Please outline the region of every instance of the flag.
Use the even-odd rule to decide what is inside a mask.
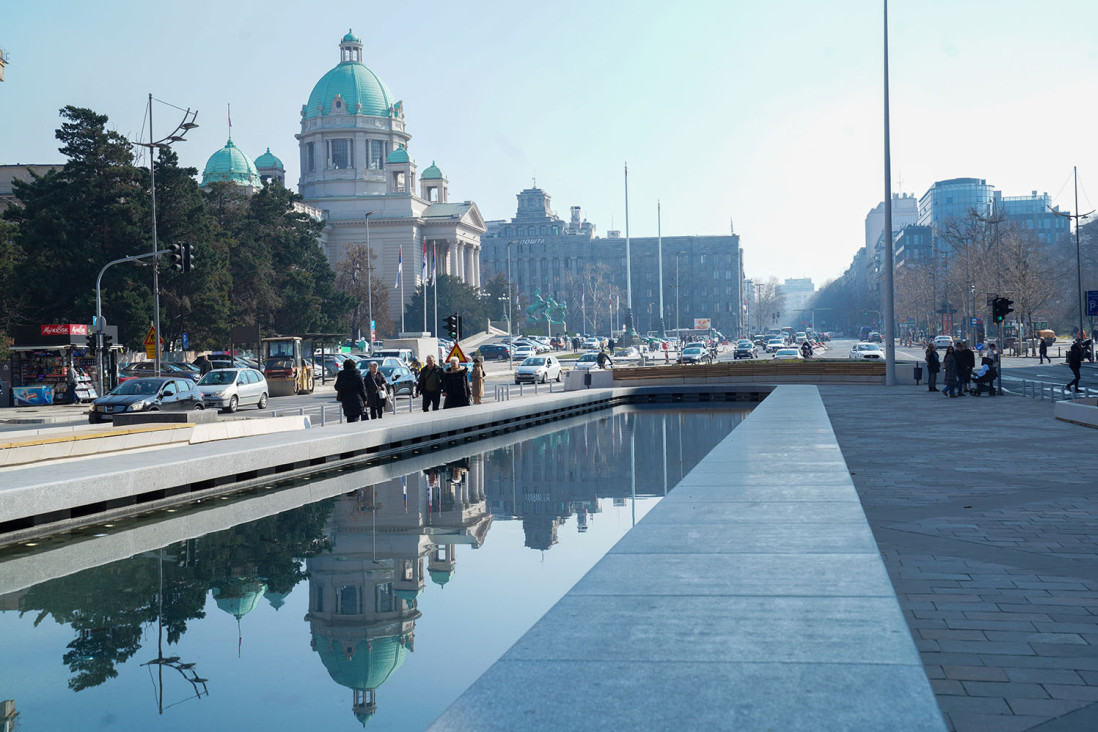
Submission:
[[[431,281],[437,283],[437,261],[436,257],[437,251],[437,244],[433,245],[431,263]]]
[[[407,513],[408,509],[407,497],[407,488],[406,477],[402,475],[401,479],[401,483],[403,496],[403,501],[405,513]]]
[[[399,288],[401,283],[402,275],[402,246],[401,244],[398,254],[398,264],[395,283],[394,284],[394,288]]]
[[[232,125],[231,118],[231,104],[227,106],[227,112],[228,124],[231,133],[231,129]]]
[[[421,277],[422,282],[426,285],[428,274],[428,263],[426,245],[426,237],[424,237],[423,242],[422,270]]]

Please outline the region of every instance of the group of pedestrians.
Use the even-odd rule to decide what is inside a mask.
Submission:
[[[484,384],[484,368],[480,358],[473,362],[472,374],[455,356],[450,359],[448,367],[444,368],[436,364],[434,357],[429,355],[424,366],[418,370],[417,388],[422,398],[422,411],[438,410],[441,403],[444,409],[480,404],[483,396]],[[392,398],[392,388],[376,362],[370,362],[366,374],[361,374],[354,359],[346,359],[337,377],[334,387],[344,415],[348,422],[371,419],[381,419],[386,408],[391,408]]]
[[[936,346],[931,342],[927,347],[925,355],[928,377],[928,391],[938,393],[937,378],[939,373],[943,372],[945,388],[940,391],[946,398],[955,398],[969,394],[977,396],[985,392],[995,395],[994,381],[998,374],[998,356],[994,344],[990,344],[981,358],[981,364],[977,368],[975,352],[968,348],[966,341],[959,341],[956,346],[951,345],[947,347],[944,354],[939,356]]]

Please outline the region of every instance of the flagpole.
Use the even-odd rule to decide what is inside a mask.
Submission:
[[[438,338],[438,313],[437,280],[437,241],[433,243],[432,256],[432,282],[434,290],[434,337]]]
[[[625,163],[624,174],[625,202],[626,255],[627,302],[626,325],[628,330],[633,330],[633,325],[632,316],[633,308],[631,274],[631,259],[628,197],[628,167]]]
[[[427,268],[426,245],[426,236],[424,236],[422,264],[422,274],[423,298],[424,313],[423,314],[423,331],[427,332]]]
[[[401,312],[401,336],[406,331],[405,324],[405,309],[404,305],[405,301],[404,283],[402,263],[402,244],[401,244],[398,251],[398,276],[401,293],[401,300],[400,304]]]
[[[659,326],[661,330],[661,335],[666,338],[666,330],[664,320],[664,293],[662,263],[662,238],[661,215],[661,204],[658,199],[657,206],[657,241],[658,251],[657,255],[659,282]]]

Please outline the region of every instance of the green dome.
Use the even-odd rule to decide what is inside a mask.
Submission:
[[[433,582],[443,588],[447,582],[448,583],[452,577],[454,571],[448,570],[429,570],[429,574]]]
[[[397,589],[394,594],[401,599],[409,603],[415,601],[423,590]]]
[[[384,82],[360,61],[344,61],[324,75],[315,85],[303,110],[302,119],[309,119],[330,114],[333,101],[337,96],[342,97],[347,113],[381,117],[392,117],[391,108],[397,100]],[[353,43],[359,40],[355,37]]]
[[[230,579],[224,583],[225,587],[213,586],[212,591],[217,607],[239,619],[255,609],[267,589],[266,584],[254,580],[238,579]]]
[[[261,187],[262,185],[255,165],[249,157],[235,146],[230,138],[224,147],[213,154],[208,160],[204,170],[201,185],[207,186],[215,182],[226,181],[245,186]]]
[[[400,636],[390,636],[358,641],[352,646],[349,655],[341,642],[316,635],[313,644],[330,676],[336,683],[354,690],[377,690],[403,663],[407,653],[407,645]]]
[[[348,33],[342,38],[342,43],[361,43],[361,40],[349,29]]]
[[[421,180],[443,179],[444,177],[442,171],[437,166],[433,160],[432,164],[423,171],[421,175]]]
[[[399,145],[396,149],[389,153],[386,159],[386,163],[397,164],[402,164],[412,162],[412,160],[407,150],[403,145]]]
[[[272,169],[285,170],[283,163],[279,158],[271,153],[268,147],[265,153],[256,158],[254,164],[256,169]]]

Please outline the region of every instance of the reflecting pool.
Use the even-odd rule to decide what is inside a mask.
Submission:
[[[357,470],[343,469],[265,487],[245,495],[95,528],[81,535],[0,552],[0,698],[19,729],[187,730],[202,729],[347,729],[412,730],[425,728],[574,584],[601,556],[745,416],[743,410],[686,406],[679,408],[621,408]]]

